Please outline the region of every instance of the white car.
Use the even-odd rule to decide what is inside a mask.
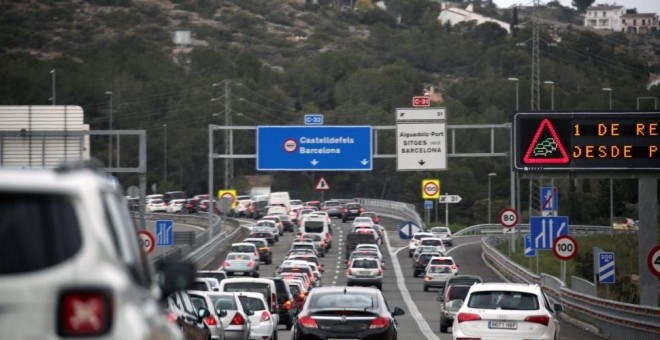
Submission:
[[[266,339],[270,340],[277,339],[277,325],[268,305],[265,300],[264,295],[261,293],[244,291],[236,294],[244,310],[251,311],[252,313],[249,317],[251,328],[250,339]]]
[[[0,287],[0,339],[50,339],[73,338],[130,339],[141,338],[180,339],[183,335],[176,325],[168,321],[159,301],[160,295],[156,279],[139,243],[138,233],[127,207],[127,203],[106,175],[97,170],[72,165],[55,170],[13,169],[0,169],[0,213],[4,235],[0,240],[0,257],[2,264]],[[169,270],[162,270],[160,278],[166,281],[161,289],[176,283],[171,274],[173,268],[169,265]],[[183,285],[187,285],[185,271],[180,278]],[[164,297],[172,292],[161,290]]]
[[[434,227],[430,229],[430,231],[433,235],[435,237],[442,239],[442,240],[444,244],[449,246],[453,246],[453,240],[451,230],[447,227]]]
[[[476,283],[470,289],[463,304],[456,314],[452,327],[454,340],[468,338],[492,338],[512,340],[533,339],[554,340],[559,339],[559,329],[558,315],[562,310],[562,306],[556,303],[551,310],[543,291],[539,285],[507,283]]]
[[[410,241],[409,246],[409,257],[412,257],[416,249],[419,244],[420,239],[426,237],[433,237],[433,234],[432,234],[428,232],[419,232],[414,234]]]
[[[454,260],[453,257],[449,256],[433,256],[429,261],[426,268],[430,267],[428,266],[439,265],[449,266],[453,275],[458,275],[459,273],[460,275],[458,266]]]
[[[355,217],[352,224],[354,226],[362,224],[373,225],[375,224],[372,219],[373,218],[369,217],[362,216],[360,217]]]
[[[234,210],[237,217],[247,217],[251,214],[252,210],[253,200],[249,199],[239,200]]]
[[[378,255],[379,259],[383,264],[383,256],[378,245],[374,244],[358,244],[354,250],[355,251],[364,250],[375,251]]]
[[[172,199],[174,200],[170,200],[169,204],[166,207],[166,212],[169,213],[181,213],[183,208],[187,203],[187,199]]]
[[[418,246],[435,246],[437,251],[443,254],[446,253],[446,248],[445,248],[443,240],[439,238],[433,237],[424,237],[419,240]]]
[[[166,212],[167,210],[167,204],[161,199],[152,199],[147,203],[146,208],[146,212],[150,213],[157,212]]]

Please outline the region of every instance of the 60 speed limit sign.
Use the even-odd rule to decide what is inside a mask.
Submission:
[[[507,208],[507,209],[502,210],[499,216],[500,223],[505,227],[511,228],[515,226],[518,222],[519,218],[518,214],[516,210],[511,208]]]
[[[576,240],[572,237],[568,235],[563,235],[556,238],[553,243],[553,252],[555,256],[561,260],[569,260],[573,258],[577,255],[578,249],[578,244]]]

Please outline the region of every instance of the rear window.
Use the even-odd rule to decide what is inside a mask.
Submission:
[[[422,240],[421,243],[421,245],[433,246],[437,246],[442,244],[442,241],[438,240]]]
[[[263,294],[266,299],[270,301],[270,295],[271,293],[269,284],[252,282],[238,282],[236,283],[231,283],[225,284],[223,290],[227,292],[255,292]]]
[[[210,297],[214,305],[216,311],[223,310],[237,310],[237,307],[236,302],[233,296],[225,296],[211,295]]]
[[[231,252],[237,252],[250,253],[254,251],[254,247],[252,246],[245,245],[242,245],[238,246],[232,246],[231,248]]]
[[[284,267],[281,272],[284,273],[304,273],[308,275],[312,275],[311,270],[309,267]]]
[[[312,299],[309,304],[309,309],[322,309],[327,308],[331,309],[342,308],[355,308],[367,310],[378,308],[378,298],[374,295],[359,293],[348,293],[338,292],[336,293],[326,293],[313,295]]]
[[[371,234],[357,233],[352,233],[347,235],[347,241],[350,243],[374,243],[374,238]]]
[[[372,260],[354,260],[352,266],[354,268],[364,268],[373,269],[378,268],[378,265],[376,261]]]
[[[438,265],[452,265],[454,264],[452,260],[450,259],[434,259],[431,264]]]
[[[227,278],[225,273],[220,272],[218,273],[197,273],[197,277],[205,278],[206,277],[210,278],[214,278],[218,280],[218,282],[220,282],[225,279]]]
[[[306,233],[322,233],[324,228],[325,223],[321,221],[306,221],[304,224],[304,228]]]
[[[252,297],[244,296],[240,296],[239,294],[239,300],[244,310],[260,311],[265,310],[266,310],[266,308],[262,300]]]
[[[429,268],[429,273],[438,273],[436,274],[450,273],[452,272],[450,267],[446,266],[434,266]]]
[[[360,209],[360,204],[348,204],[346,205],[347,209]]]
[[[521,292],[503,291],[484,291],[482,292],[475,292],[471,294],[468,303],[469,308],[489,309],[516,310],[538,310],[539,308],[538,297],[534,294]]]
[[[23,273],[40,270],[61,263],[75,255],[81,247],[81,234],[77,216],[70,197],[62,195],[46,194],[32,194],[5,192],[0,192],[0,275]]]
[[[420,240],[420,239],[425,237],[429,237],[431,235],[425,234],[427,235],[420,234],[416,234],[412,237],[416,240]]]
[[[470,288],[470,286],[450,286],[448,293],[448,299],[449,301],[454,300],[464,300]]]
[[[189,289],[203,291],[208,291],[208,288],[206,283],[202,282],[194,282],[190,285],[193,286]]]

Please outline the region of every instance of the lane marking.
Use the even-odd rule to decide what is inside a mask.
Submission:
[[[385,232],[385,243],[391,257],[393,269],[394,269],[397,281],[397,285],[403,298],[403,300],[407,307],[413,320],[416,322],[420,330],[425,337],[430,340],[442,340],[437,336],[435,334],[424,318],[424,316],[420,313],[405,284],[405,280],[396,254],[391,248],[388,235]],[[397,252],[401,250],[401,247]]]

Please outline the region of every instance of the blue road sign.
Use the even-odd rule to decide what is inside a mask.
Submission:
[[[304,117],[304,124],[307,125],[323,125],[324,121],[324,117],[323,114],[306,114]]]
[[[156,246],[173,246],[173,220],[156,220]]]
[[[424,203],[424,207],[426,210],[430,210],[433,209],[433,201],[431,200],[425,200]]]
[[[605,284],[615,284],[615,254],[612,252],[600,252],[599,255],[599,268],[598,272],[599,276],[599,282]]]
[[[410,240],[415,233],[423,231],[422,230],[422,229],[411,221],[409,221],[409,222],[401,224],[398,227],[399,237],[404,240]]]
[[[532,247],[532,239],[530,234],[525,234],[524,237],[525,244],[524,251],[524,255],[527,257],[532,257],[536,256],[536,249]]]
[[[546,216],[542,217],[538,216],[532,216],[530,220],[530,231],[532,242],[532,248],[539,250],[551,250],[555,238],[564,235],[569,235],[569,222],[567,216]]]
[[[372,128],[368,126],[258,126],[257,131],[257,170],[262,171],[277,170],[282,171],[372,171]]]
[[[540,198],[541,202],[540,202],[543,212],[553,213],[558,210],[558,193],[556,187],[541,187]]]

